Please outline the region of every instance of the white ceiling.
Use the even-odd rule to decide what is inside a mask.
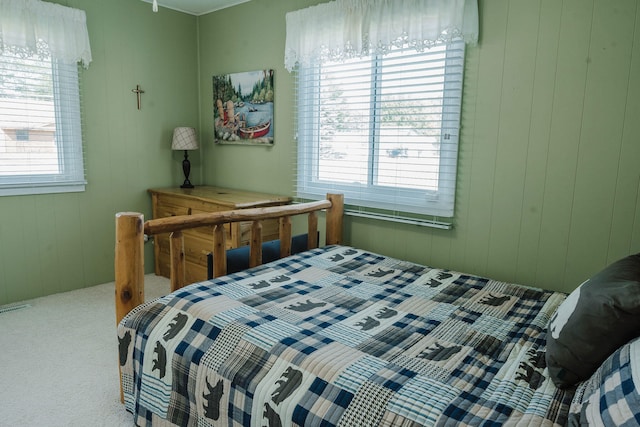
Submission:
[[[198,16],[250,1],[251,0],[157,0],[159,8],[159,13],[164,8],[172,9],[178,11]],[[151,9],[152,0],[141,0],[150,4],[149,8]]]

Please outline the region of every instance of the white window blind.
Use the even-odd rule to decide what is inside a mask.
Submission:
[[[393,216],[404,213],[452,218],[454,209],[457,155],[465,46],[463,40],[439,44],[423,51],[395,48],[386,54],[335,62],[327,61],[313,65],[299,65],[297,69],[297,114],[298,160],[297,193],[300,198],[318,198],[330,191],[345,193],[346,204],[391,211]]]

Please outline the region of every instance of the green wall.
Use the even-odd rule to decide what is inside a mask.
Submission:
[[[640,8],[637,0],[487,0],[479,2],[481,35],[479,46],[467,48],[455,223],[455,229],[446,231],[350,217],[345,220],[346,242],[356,246],[429,265],[453,269],[544,288],[569,291],[606,264],[640,249]],[[294,76],[284,69],[285,13],[321,2],[317,1],[283,0],[255,0],[199,18],[200,98],[201,131],[210,145],[203,158],[205,182],[230,187],[293,194],[295,174],[294,111]],[[214,147],[212,129],[211,75],[275,68],[275,144],[273,148],[219,145]]]
[[[161,13],[152,13],[150,4],[131,0],[67,0],[58,3],[86,11],[93,61],[88,69],[80,72],[81,81],[86,175],[88,183],[84,193],[6,197],[0,197],[0,304],[88,286],[114,280],[114,214],[119,211],[140,211],[150,215],[150,201],[146,191],[149,187],[181,184],[181,155],[170,150],[172,129],[177,126],[198,126],[197,47],[197,17],[162,9]],[[142,97],[142,109],[137,111],[135,94],[130,91],[139,83],[145,93]],[[198,153],[194,157],[194,182],[200,182],[200,159]],[[147,272],[152,268],[152,258],[147,256],[146,262]]]
[[[480,0],[481,36],[479,46],[467,48],[455,229],[447,231],[348,217],[345,222],[346,243],[413,261],[546,288],[569,291],[594,272],[613,260],[640,249],[640,5],[633,0]],[[94,61],[81,75],[85,149],[88,186],[84,193],[7,197],[0,197],[0,305],[113,280],[114,214],[119,211],[151,212],[147,188],[181,184],[180,154],[170,151],[172,129],[177,126],[196,126],[201,134],[201,150],[192,154],[192,182],[293,195],[295,174],[294,103],[295,76],[284,70],[285,13],[320,2],[316,0],[256,0],[199,17],[160,8],[154,15],[149,4],[138,0],[59,0],[61,4],[86,10]],[[213,144],[212,75],[274,68],[276,74],[275,145],[269,148]],[[137,111],[131,90],[138,83],[143,88],[142,109]],[[151,246],[147,250],[146,271],[151,272]]]

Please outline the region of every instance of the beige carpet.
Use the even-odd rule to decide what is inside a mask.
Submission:
[[[26,301],[27,308],[0,313],[0,426],[45,426],[50,427],[65,426],[105,426],[110,427],[133,426],[133,416],[125,411],[119,400],[118,362],[113,282],[79,290]],[[146,275],[145,300],[166,294],[169,290],[169,280],[153,275]]]

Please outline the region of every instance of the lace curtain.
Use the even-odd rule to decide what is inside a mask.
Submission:
[[[0,54],[6,50],[15,53],[29,55],[49,55],[53,58],[68,63],[81,62],[86,69],[92,60],[86,21],[86,16],[84,11],[38,0],[0,0]]]
[[[477,0],[336,0],[286,14],[285,66],[290,72],[299,64],[308,65],[315,61],[327,59],[334,60],[342,60],[369,55],[373,53],[387,53],[392,47],[409,46],[421,51],[437,43],[461,37],[465,42],[475,44],[478,38],[478,13]]]

